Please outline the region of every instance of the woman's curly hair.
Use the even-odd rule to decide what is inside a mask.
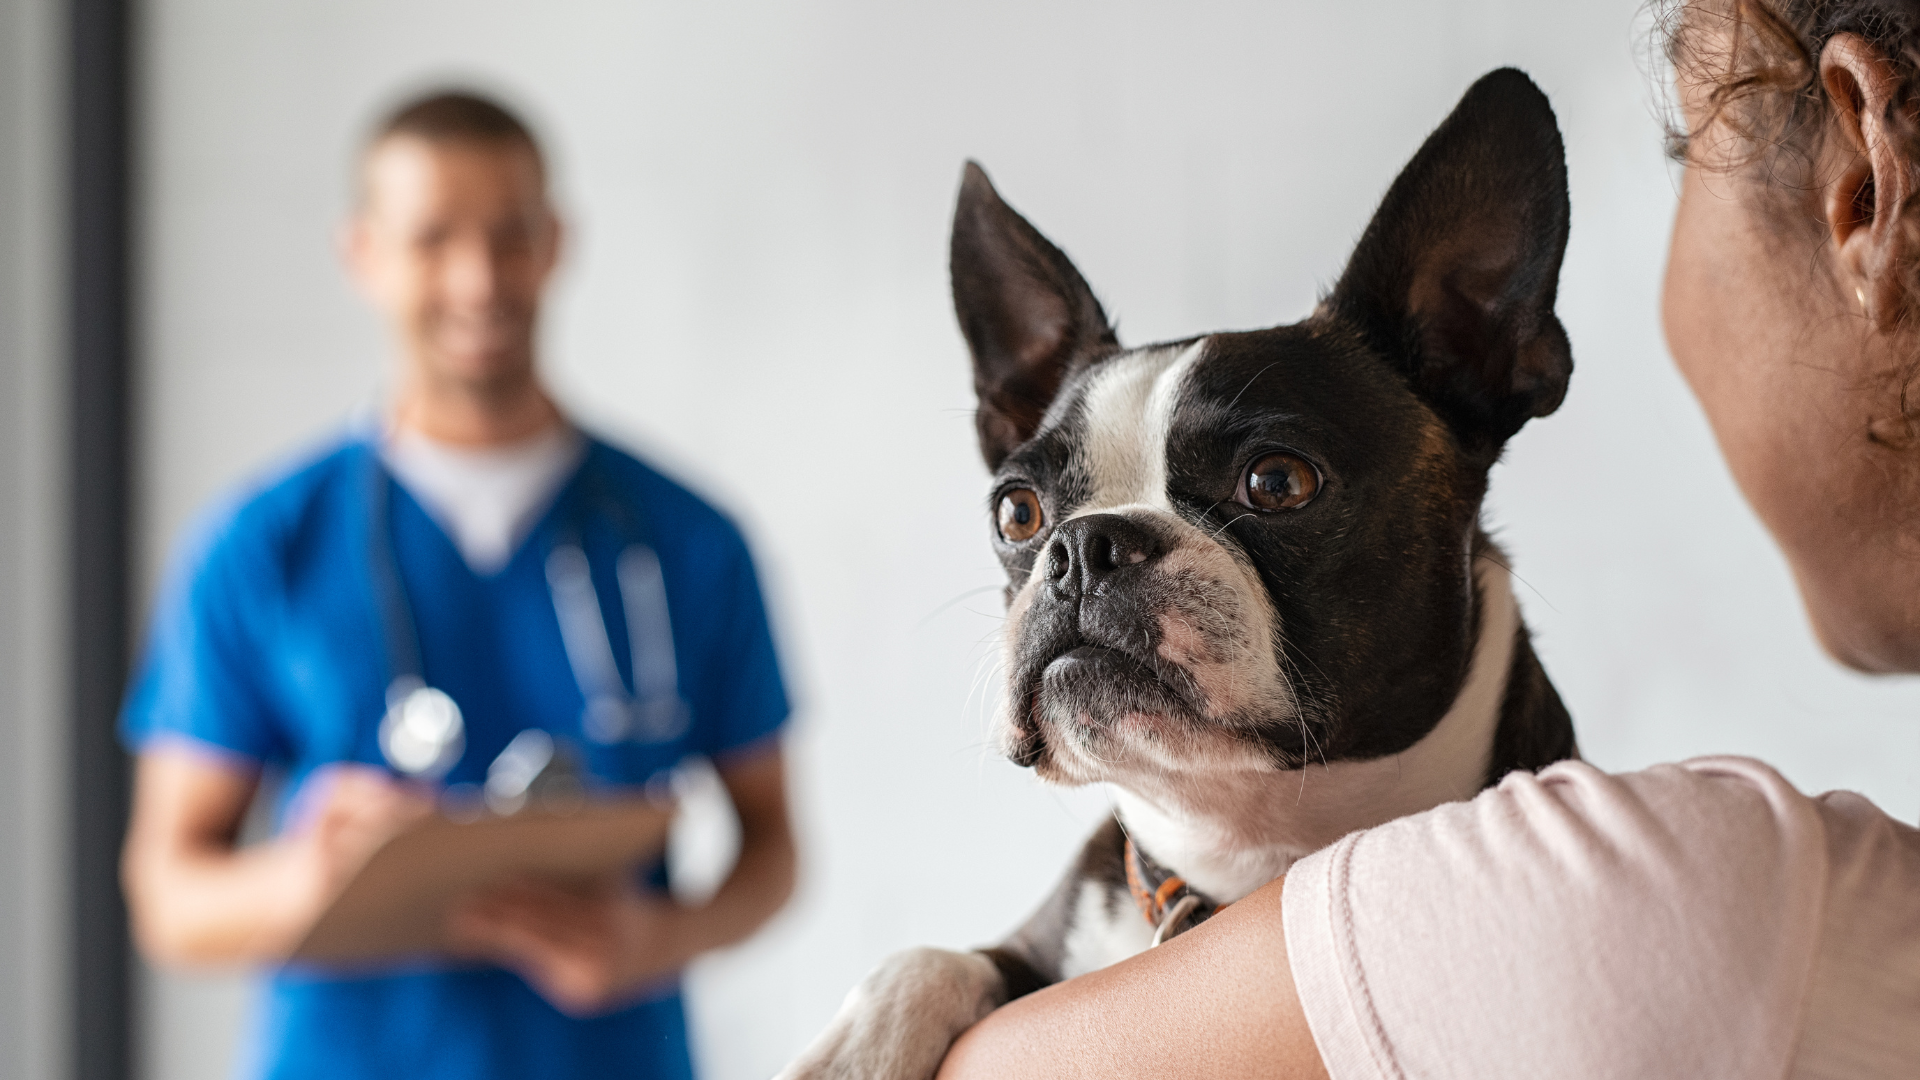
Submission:
[[[1716,124],[1715,137],[1735,140],[1727,157],[1713,154],[1762,194],[1787,195],[1804,192],[1821,182],[1814,169],[1831,129],[1827,121],[1831,103],[1819,71],[1819,56],[1836,34],[1855,33],[1886,57],[1894,71],[1894,85],[1883,121],[1913,173],[1920,178],[1920,0],[1653,0],[1657,42],[1677,79],[1705,90],[1708,107],[1690,129],[1676,109],[1668,109],[1668,151],[1677,161],[1688,162],[1690,142]],[[1898,389],[1897,413],[1869,424],[1868,438],[1881,445],[1903,449],[1920,446],[1920,357],[1887,374]],[[1920,251],[1920,184],[1908,184],[1910,194],[1899,210],[1900,223]],[[1920,261],[1900,269],[1909,303],[1896,318],[1911,327],[1920,298]]]
[[[1827,43],[1838,33],[1857,34],[1886,56],[1895,69],[1896,82],[1885,121],[1920,167],[1920,123],[1916,123],[1916,105],[1920,103],[1920,0],[1654,0],[1657,37],[1668,63],[1682,79],[1708,85],[1709,111],[1690,131],[1670,109],[1669,153],[1684,161],[1690,140],[1717,121],[1746,146],[1736,163],[1764,165],[1765,179],[1784,183],[1804,179],[1828,130],[1825,119],[1830,102],[1819,74],[1819,58]]]

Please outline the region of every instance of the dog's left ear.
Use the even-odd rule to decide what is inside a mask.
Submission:
[[[1067,257],[1001,199],[979,164],[969,161],[965,167],[952,228],[950,268],[955,310],[973,357],[978,405],[976,420],[980,447],[989,469],[997,469],[1005,457],[1034,434],[1068,370],[1081,358],[1118,349],[1117,338],[1093,292]]]
[[[1400,367],[1413,389],[1449,423],[1464,447],[1491,460],[1527,419],[1553,413],[1564,397],[1573,365],[1568,338],[1553,309],[1568,232],[1569,209],[1563,145],[1550,104],[1535,84],[1517,69],[1500,69],[1476,81],[1391,186],[1328,301],[1329,309],[1356,324],[1374,348]]]

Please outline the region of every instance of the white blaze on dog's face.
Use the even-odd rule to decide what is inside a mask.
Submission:
[[[1038,670],[1038,678],[1011,688],[996,719],[996,735],[1011,757],[1031,757],[1041,774],[1060,782],[1081,783],[1204,769],[1210,763],[1272,768],[1249,734],[1263,724],[1284,723],[1297,718],[1296,700],[1281,667],[1279,620],[1260,577],[1244,556],[1180,515],[1168,497],[1167,445],[1188,376],[1206,354],[1204,340],[1136,351],[1105,360],[1065,387],[1041,430],[1071,447],[1066,483],[1055,483],[1052,501],[1041,495],[1041,525],[1050,537],[1010,600],[1004,642],[1010,672]],[[1062,626],[1057,606],[1075,606],[1073,626]],[[1046,521],[1049,500],[1064,518],[1057,526]],[[1028,625],[1038,598],[1049,616]]]

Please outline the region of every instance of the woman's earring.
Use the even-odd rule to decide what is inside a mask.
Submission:
[[[1861,286],[1856,285],[1855,290],[1856,298],[1863,316],[1868,315],[1868,310],[1867,299],[1865,295],[1864,290]]]

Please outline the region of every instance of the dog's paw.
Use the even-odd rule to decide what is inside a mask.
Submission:
[[[947,1051],[959,1035],[1005,1001],[1004,982],[996,966],[981,954],[919,948],[889,956],[851,991],[827,1029],[775,1080],[932,1080]]]

